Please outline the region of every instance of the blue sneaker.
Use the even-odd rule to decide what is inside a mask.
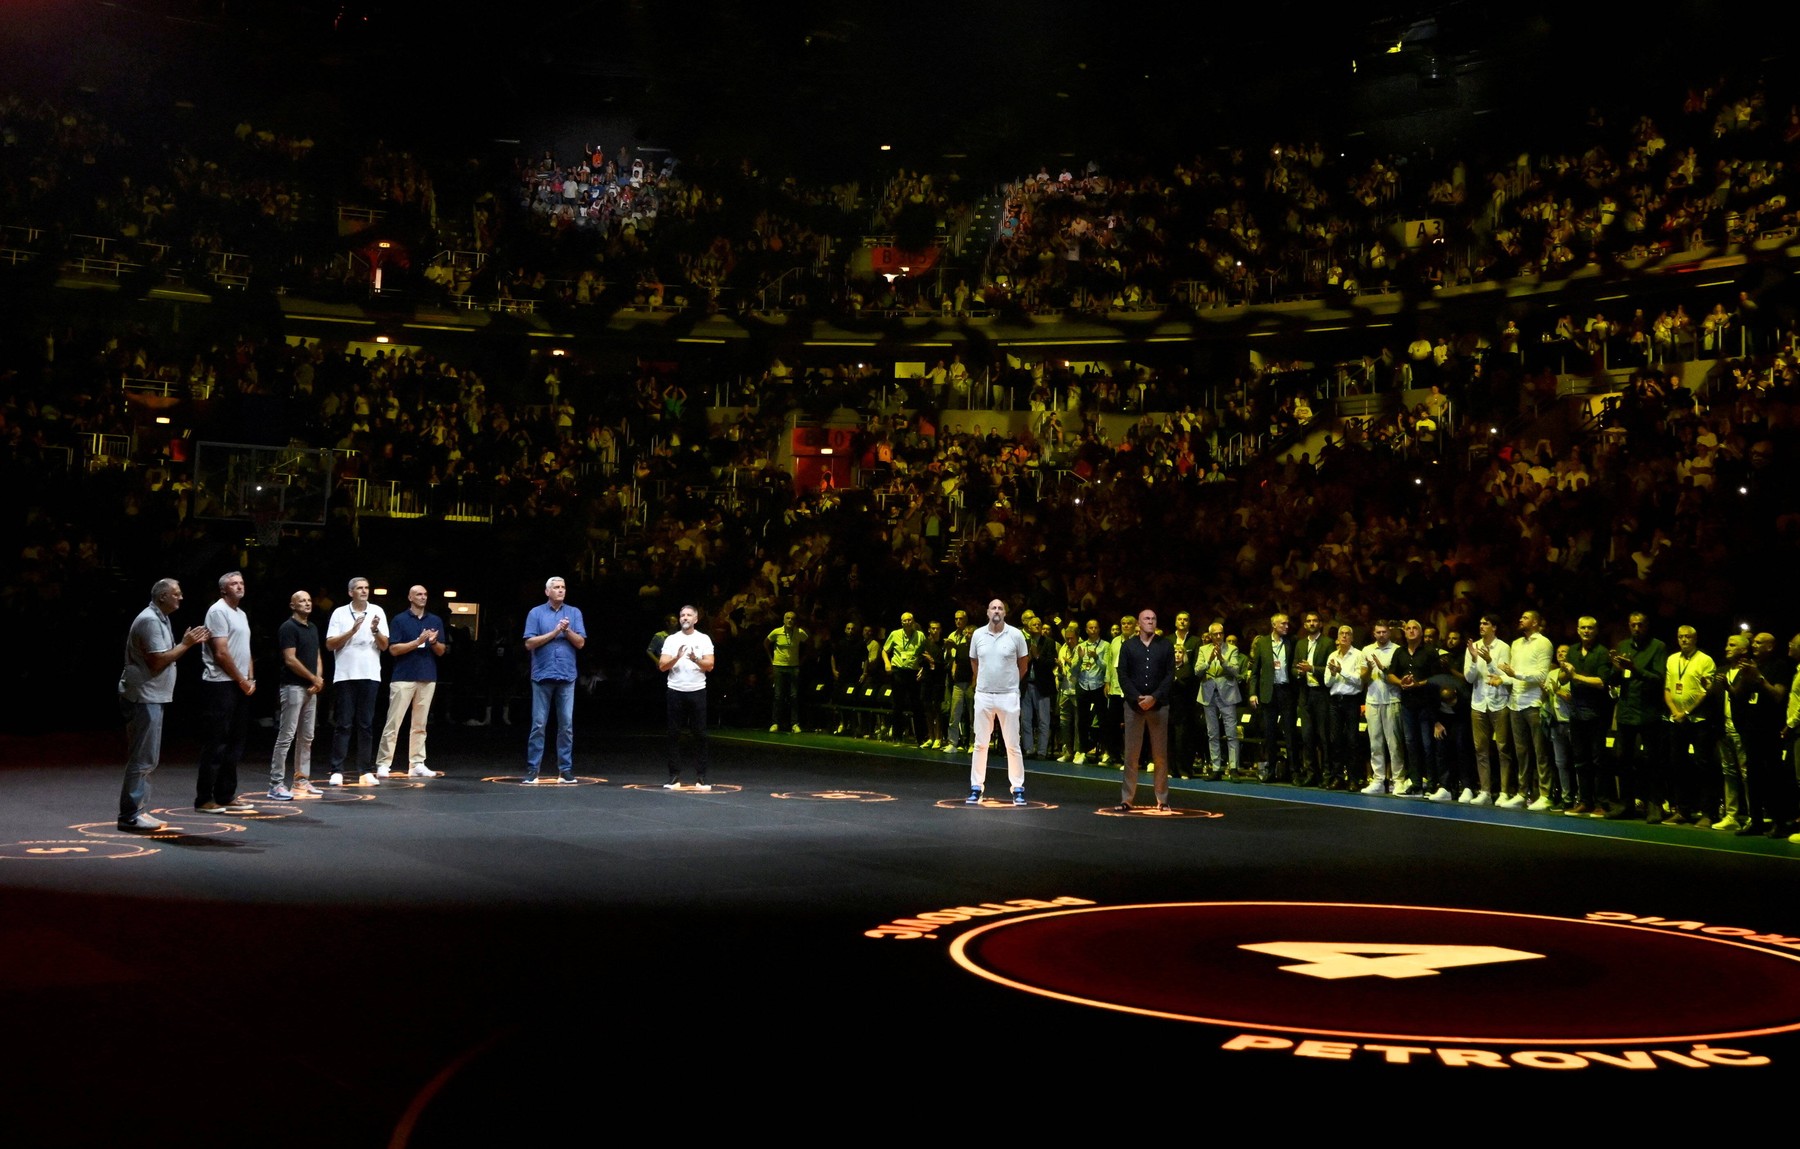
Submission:
[[[526,785],[537,785],[539,780],[537,773],[533,772],[525,775],[521,780],[521,784]]]
[[[981,803],[983,799],[983,791],[979,788],[972,788],[970,792],[969,796],[966,800],[966,804],[977,805]]]
[[[1014,806],[1025,806],[1027,803],[1023,787],[1019,787],[1012,790],[1012,801]]]

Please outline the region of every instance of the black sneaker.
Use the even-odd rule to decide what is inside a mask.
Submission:
[[[577,778],[572,772],[559,775],[559,784],[573,785],[579,783]]]
[[[1023,806],[1027,805],[1024,789],[1021,787],[1012,789],[1012,803],[1016,806]]]

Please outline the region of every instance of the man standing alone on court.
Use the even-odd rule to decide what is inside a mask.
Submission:
[[[581,610],[566,603],[566,581],[553,575],[545,584],[546,602],[530,610],[524,627],[524,645],[531,655],[532,721],[528,740],[525,784],[536,784],[545,746],[545,728],[552,705],[556,710],[557,732],[556,756],[560,783],[573,784],[577,781],[572,768],[574,687],[577,677],[577,654],[585,645],[587,638]]]
[[[1144,734],[1149,733],[1153,763],[1153,790],[1159,812],[1169,812],[1168,705],[1175,667],[1172,644],[1156,634],[1157,617],[1154,611],[1146,608],[1137,615],[1137,635],[1125,638],[1120,646],[1118,676],[1123,698],[1124,771],[1120,803],[1115,812],[1129,813],[1137,787]]]
[[[969,640],[969,659],[974,688],[974,722],[969,805],[982,802],[989,748],[997,718],[1004,738],[1013,805],[1025,806],[1023,754],[1019,739],[1020,684],[1029,664],[1029,647],[1021,631],[1005,623],[1006,606],[1000,599],[991,600],[987,607],[989,625],[973,632]]]

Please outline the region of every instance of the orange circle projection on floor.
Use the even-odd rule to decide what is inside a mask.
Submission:
[[[1133,806],[1131,810],[1122,812],[1111,806],[1099,808],[1094,812],[1098,815],[1113,817],[1139,817],[1157,819],[1214,819],[1224,817],[1221,813],[1195,808],[1186,808],[1174,807],[1167,809],[1159,809],[1153,806]]]
[[[707,789],[703,790],[694,784],[683,784],[673,788],[654,783],[640,783],[636,784],[626,784],[623,789],[639,791],[705,795],[710,794],[728,794],[741,792],[742,787],[738,785],[722,784],[713,784]]]
[[[956,937],[950,954],[963,968],[997,984],[1077,1004],[1231,1028],[1379,1040],[1559,1045],[1710,1041],[1800,1030],[1800,958],[1717,937],[1652,927],[1524,914],[1428,907],[1318,903],[1243,902],[1154,904],[1055,911],[993,922]]]
[[[217,836],[245,832],[246,827],[239,822],[205,821],[203,815],[184,820],[167,811],[157,811],[166,822],[161,829],[149,832],[119,830],[114,821],[80,824],[70,827],[83,834],[112,839],[146,840]]]
[[[1029,800],[1023,805],[1015,805],[1008,796],[1004,798],[984,798],[980,803],[969,803],[964,799],[944,799],[934,803],[938,808],[945,809],[993,810],[1049,810],[1060,808],[1053,804]]]
[[[571,788],[571,783],[562,783],[557,776],[540,776],[536,783],[531,784],[531,788],[536,789],[541,788],[546,789]],[[482,778],[482,782],[525,787],[524,776],[491,776]],[[591,776],[577,776],[574,786],[604,784],[607,780],[601,777]]]
[[[873,803],[895,801],[894,797],[885,793],[850,790],[825,790],[809,792],[782,792],[772,793],[771,797],[779,799],[817,801],[831,801],[855,803]]]
[[[113,860],[151,856],[160,851],[140,845],[133,841],[88,838],[80,840],[34,840],[0,844],[0,859],[43,860]]]

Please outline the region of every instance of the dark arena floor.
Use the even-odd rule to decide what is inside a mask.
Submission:
[[[9,740],[0,785],[3,998],[14,1048],[3,1081],[9,1144],[458,1145],[486,1136],[656,1136],[768,1127],[878,1136],[979,1121],[1046,1132],[1146,1115],[1212,1123],[1237,1104],[1264,1121],[1344,1120],[1336,1099],[1524,1119],[1556,1113],[1673,1114],[1704,1123],[1778,1097],[1800,1054],[1800,847],[1687,827],[1658,827],[1243,784],[1177,782],[1175,815],[1104,813],[1119,798],[1116,773],[1033,762],[1026,805],[966,806],[966,759],[825,736],[715,735],[710,793],[665,791],[661,738],[590,729],[576,745],[581,786],[518,786],[519,729],[433,731],[433,765],[446,775],[281,804],[257,796],[269,732],[255,736],[240,778],[258,813],[234,818],[194,814],[192,745],[166,746],[153,805],[170,830],[134,837],[113,828],[118,735]]]

